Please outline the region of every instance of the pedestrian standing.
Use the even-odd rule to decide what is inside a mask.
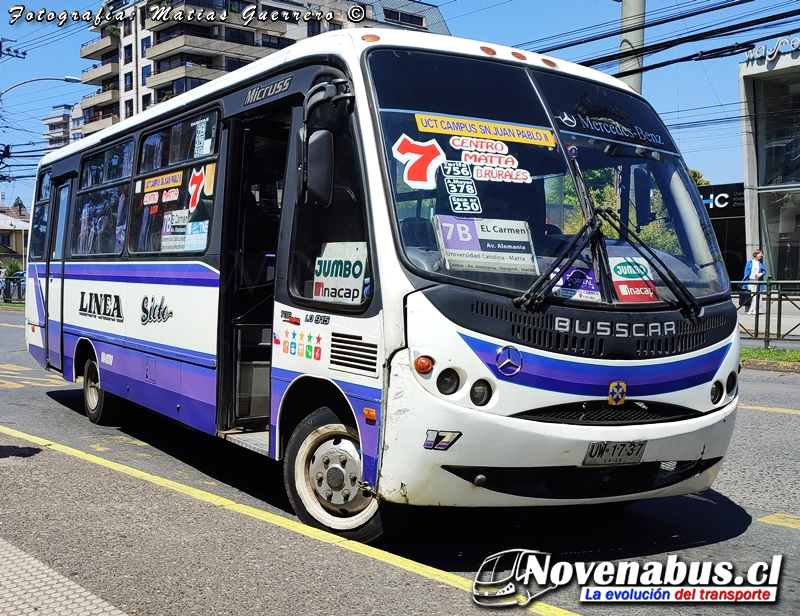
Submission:
[[[753,252],[753,258],[746,265],[744,273],[744,279],[752,281],[763,281],[766,276],[766,269],[762,261],[763,257],[763,251],[758,249]],[[749,290],[754,297],[747,314],[753,315],[761,311],[761,293],[767,288],[762,284],[749,284]]]

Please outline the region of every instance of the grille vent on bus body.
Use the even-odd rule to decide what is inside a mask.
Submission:
[[[331,337],[330,364],[332,368],[338,368],[343,370],[367,373],[373,375],[377,373],[378,357],[378,348],[376,344],[363,341],[363,336],[332,332]]]
[[[682,318],[676,320],[676,334],[654,338],[622,338],[589,334],[579,334],[555,331],[553,314],[548,313],[534,314],[490,302],[474,301],[470,307],[471,312],[477,316],[506,323],[510,326],[510,338],[531,347],[555,353],[598,358],[607,357],[620,358],[622,346],[626,347],[622,355],[626,357],[665,357],[690,352],[706,345],[706,332],[712,329],[726,327],[727,319],[724,314],[711,315],[693,322]],[[614,346],[614,351],[608,352],[609,342]]]

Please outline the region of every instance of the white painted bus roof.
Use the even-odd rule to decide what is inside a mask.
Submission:
[[[272,72],[279,66],[307,57],[329,54],[342,56],[347,62],[357,59],[369,48],[379,46],[404,47],[449,52],[486,59],[492,57],[528,66],[542,68],[599,82],[617,88],[621,88],[637,94],[623,82],[602,72],[556,58],[495,44],[454,37],[389,28],[351,28],[322,34],[301,40],[287,48],[277,51],[242,68],[209,82],[96,133],[46,155],[40,162],[40,167],[47,166],[65,157],[87,150],[116,135],[128,133],[182,112],[199,98],[227,91],[238,84],[248,82],[263,74]],[[378,36],[380,40],[376,42],[363,41],[362,37],[368,34]],[[490,56],[481,50],[482,46],[491,48],[496,52],[496,56]],[[557,69],[548,68],[543,62],[544,58],[556,63]],[[527,58],[523,61],[513,57],[512,52],[521,53]]]

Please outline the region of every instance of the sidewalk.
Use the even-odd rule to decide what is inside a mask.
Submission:
[[[108,616],[126,616],[123,612],[103,600],[23,551],[0,539],[0,616],[12,616],[34,614],[41,616],[53,616],[66,614]]]

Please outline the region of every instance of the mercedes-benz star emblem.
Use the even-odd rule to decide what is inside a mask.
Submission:
[[[562,123],[571,128],[576,126],[577,122],[573,116],[566,112],[563,112],[558,116]]]
[[[503,375],[509,377],[516,375],[522,368],[523,364],[523,360],[521,352],[513,346],[506,346],[497,351],[496,361],[496,365],[499,372]]]

